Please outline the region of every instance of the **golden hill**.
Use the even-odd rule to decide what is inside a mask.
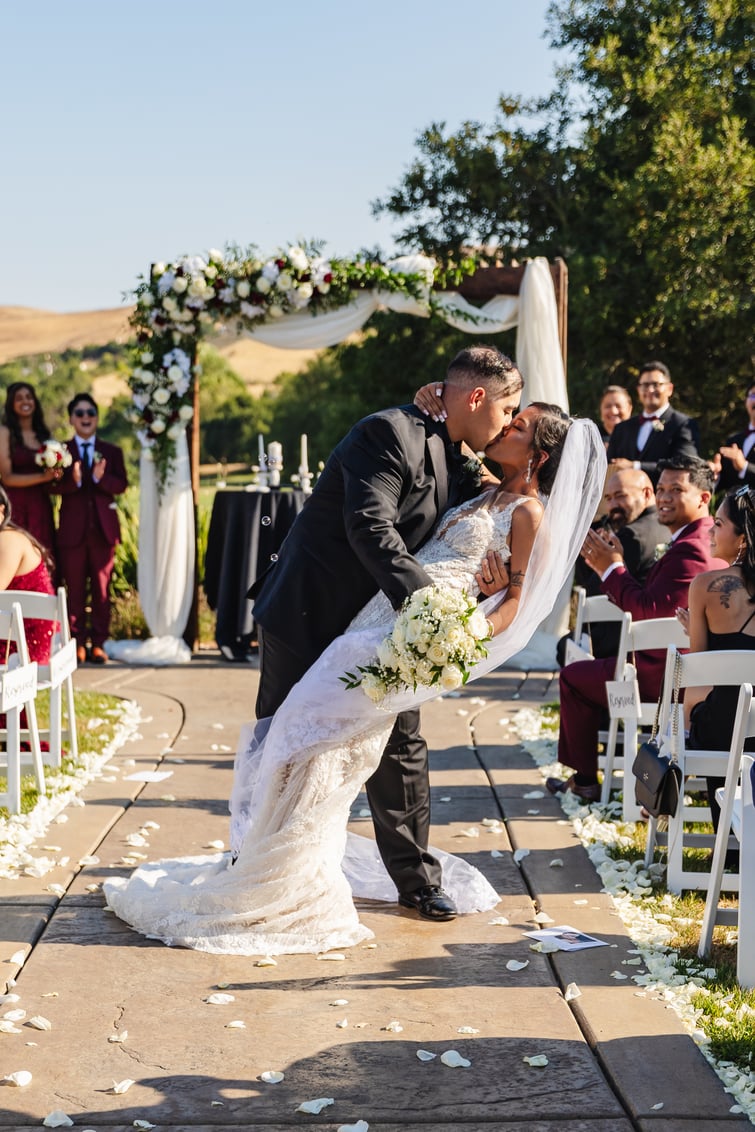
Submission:
[[[21,356],[54,353],[112,342],[125,343],[130,338],[129,317],[132,307],[62,314],[24,307],[0,306],[0,364]],[[251,337],[213,344],[248,386],[251,393],[258,394],[282,372],[299,372],[318,352],[313,350],[287,350],[274,348],[255,341]],[[97,391],[106,403],[119,390],[113,389],[110,397],[104,388]]]

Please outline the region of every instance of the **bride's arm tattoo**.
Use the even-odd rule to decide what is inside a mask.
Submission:
[[[523,584],[525,576],[525,571],[513,573],[510,578],[509,587],[516,587],[521,588]]]
[[[745,588],[742,580],[735,576],[726,575],[726,576],[715,578],[708,584],[708,592],[715,593],[719,593],[720,601],[723,607],[727,609],[730,608],[730,598],[732,593]]]

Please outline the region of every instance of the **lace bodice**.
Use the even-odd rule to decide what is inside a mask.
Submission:
[[[494,506],[495,490],[486,493],[446,514],[432,537],[415,555],[434,582],[476,595],[479,591],[474,578],[486,553],[491,550],[497,550],[506,562],[510,556],[509,538],[513,512],[526,497],[517,497],[500,509]],[[356,615],[348,630],[358,630],[383,625],[390,626],[395,618],[395,612],[384,594],[380,592]]]

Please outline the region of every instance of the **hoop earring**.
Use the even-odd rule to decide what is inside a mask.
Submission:
[[[524,476],[524,482],[528,484],[531,482],[532,476],[532,457],[528,461],[527,469]]]

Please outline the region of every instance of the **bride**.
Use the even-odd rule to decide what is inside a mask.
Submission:
[[[110,908],[137,931],[168,943],[210,952],[250,955],[314,953],[356,945],[373,934],[359,922],[352,895],[396,899],[370,840],[346,835],[350,806],[378,763],[397,713],[440,695],[438,686],[395,693],[377,707],[359,690],[347,689],[340,677],[373,659],[396,614],[380,592],[315,662],[271,719],[261,720],[241,737],[231,800],[233,864],[229,854],[162,861],[140,867],[128,879],[114,878],[103,885]],[[547,616],[568,577],[600,499],[605,473],[605,452],[596,426],[590,421],[570,421],[557,407],[535,402],[520,413],[488,453],[502,468],[502,482],[444,516],[435,533],[416,556],[436,583],[477,594],[481,563],[508,563],[509,587],[481,605],[495,632],[486,657],[473,667],[470,680],[482,676],[525,647],[538,624]],[[443,856],[444,885],[459,902],[459,911],[483,910],[497,904],[497,894],[479,872],[457,858]]]

